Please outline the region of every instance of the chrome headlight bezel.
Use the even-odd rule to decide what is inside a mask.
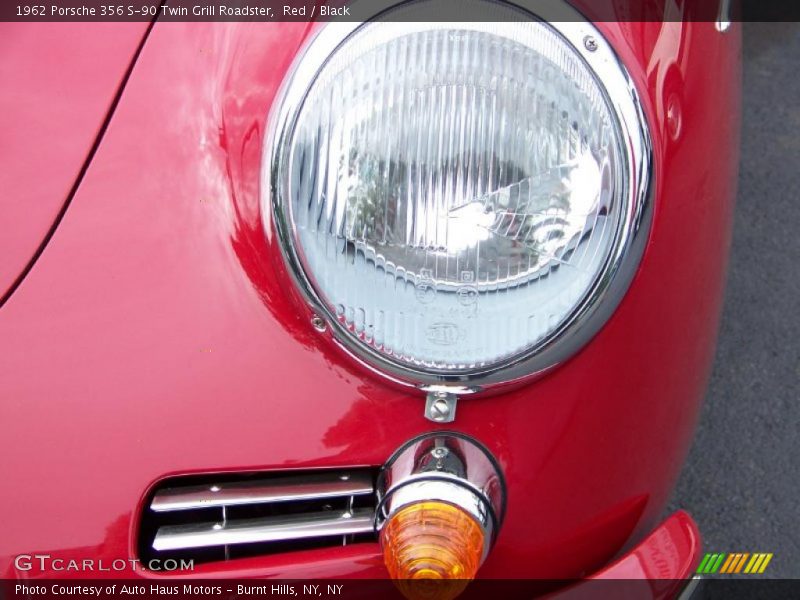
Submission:
[[[651,224],[655,174],[651,137],[638,92],[628,71],[599,30],[561,0],[548,1],[537,4],[535,18],[545,22],[560,35],[584,62],[598,83],[619,126],[623,149],[625,215],[608,257],[592,286],[563,322],[539,343],[502,364],[458,372],[447,372],[413,367],[380,353],[355,339],[330,311],[313,286],[302,265],[290,223],[285,217],[288,199],[282,195],[288,184],[288,147],[307,92],[328,59],[344,41],[364,24],[357,22],[331,22],[321,27],[304,45],[288,72],[270,112],[262,160],[261,210],[266,228],[273,221],[289,272],[312,311],[325,320],[335,340],[347,353],[374,372],[397,383],[425,390],[445,390],[455,393],[470,393],[529,378],[546,371],[568,359],[590,341],[615,311],[629,287],[644,252]],[[547,17],[562,19],[567,13],[571,20],[556,22]]]

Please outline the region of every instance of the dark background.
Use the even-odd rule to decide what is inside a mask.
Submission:
[[[800,398],[798,382],[800,375],[800,151],[800,23],[744,23],[743,110],[740,178],[725,302],[715,364],[695,441],[672,499],[670,510],[685,508],[696,518],[704,539],[704,552],[774,552],[765,576],[800,578]]]

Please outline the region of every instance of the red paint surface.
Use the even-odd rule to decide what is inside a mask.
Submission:
[[[4,295],[34,255],[65,201],[89,153],[124,75],[147,28],[147,23],[7,23],[0,23],[0,189],[0,298]]]
[[[686,580],[692,576],[699,560],[701,548],[701,538],[696,524],[686,512],[678,511],[662,523],[640,543],[624,556],[602,570],[590,576],[587,581],[547,597],[551,600],[587,600],[598,597],[602,590],[603,597],[624,598],[635,598],[639,600],[666,600],[674,598],[680,593]]]
[[[389,386],[361,370],[313,328],[286,275],[271,228],[264,236],[259,205],[260,163],[266,116],[276,91],[307,29],[303,24],[156,24],[133,72],[111,124],[76,197],[42,258],[0,313],[0,424],[1,514],[5,515],[0,538],[0,574],[14,577],[13,557],[20,553],[47,552],[54,556],[125,558],[132,556],[142,495],[155,480],[176,473],[381,464],[403,441],[437,427],[423,418],[423,398]],[[740,27],[723,36],[710,24],[600,24],[631,71],[653,125],[658,177],[655,218],[650,242],[633,285],[610,322],[582,352],[538,382],[493,398],[461,400],[454,428],[480,439],[499,460],[508,482],[508,512],[495,547],[479,575],[487,577],[571,577],[593,572],[650,532],[667,499],[687,452],[712,360],[729,242],[738,148]],[[305,577],[384,575],[377,544],[366,544],[203,566],[194,574]],[[666,89],[681,104],[682,124],[677,138],[667,137],[662,98]]]

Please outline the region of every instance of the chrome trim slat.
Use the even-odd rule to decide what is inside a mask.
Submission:
[[[188,486],[164,489],[156,493],[150,505],[151,511],[164,512],[219,507],[321,499],[365,495],[373,493],[373,481],[368,473],[344,474],[340,472],[311,475],[221,483],[214,485]]]
[[[164,526],[158,529],[152,544],[153,549],[159,551],[232,545],[250,543],[286,541],[374,532],[374,509],[364,508],[351,512],[324,512],[255,519],[230,520],[225,523],[207,523]]]

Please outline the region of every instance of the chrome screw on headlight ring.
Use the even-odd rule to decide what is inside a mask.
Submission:
[[[392,381],[432,392],[466,394],[537,374],[567,359],[590,340],[617,307],[641,258],[651,218],[652,154],[648,129],[632,79],[600,32],[560,0],[536,3],[537,15],[509,3],[473,0],[454,7],[488,7],[494,22],[415,22],[414,12],[430,8],[432,0],[397,5],[369,23],[327,23],[305,45],[288,74],[272,112],[263,161],[263,212],[268,220],[271,211],[290,271],[314,313],[325,316],[336,341],[355,358]]]

